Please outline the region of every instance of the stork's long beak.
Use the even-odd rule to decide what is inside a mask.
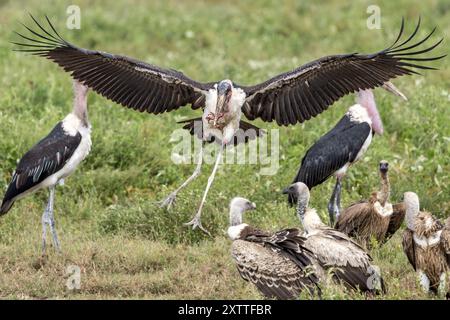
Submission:
[[[223,109],[225,104],[226,99],[226,95],[224,93],[220,93],[219,91],[217,98],[216,109],[215,116],[213,121],[213,125],[215,126],[218,120],[219,115],[223,113]]]
[[[391,93],[400,97],[406,101],[408,100],[406,96],[397,88],[395,86],[392,82],[388,81],[389,82],[385,82],[382,87],[384,89]]]

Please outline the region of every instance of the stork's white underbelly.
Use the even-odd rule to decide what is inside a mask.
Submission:
[[[52,186],[57,184],[60,180],[65,178],[72,174],[80,163],[84,160],[89,153],[91,148],[92,143],[90,133],[90,128],[82,128],[78,131],[82,137],[80,143],[70,158],[63,167],[52,175],[48,177],[39,184],[33,188],[34,190],[30,190],[30,193],[36,189],[38,189]]]
[[[355,162],[359,160],[364,154],[367,150],[371,143],[372,139],[372,133],[371,131],[368,135],[368,136],[363,144],[362,148],[361,148],[356,157],[354,161],[352,162]]]

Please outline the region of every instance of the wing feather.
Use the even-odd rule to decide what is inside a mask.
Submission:
[[[306,64],[292,71],[281,74],[255,86],[241,86],[247,96],[246,100],[250,107],[243,110],[247,118],[251,120],[258,118],[269,122],[275,120],[281,125],[287,125],[301,122],[316,116],[325,110],[336,101],[347,94],[361,90],[379,87],[388,81],[399,76],[417,74],[413,69],[436,69],[422,64],[422,63],[442,59],[445,55],[430,57],[421,57],[420,55],[431,51],[441,44],[442,40],[424,49],[416,51],[409,51],[425,43],[434,32],[435,28],[426,37],[410,46],[410,42],[414,39],[420,26],[420,18],[416,28],[407,39],[396,45],[372,54],[360,54],[356,53],[326,56]],[[267,110],[273,99],[275,107],[280,105],[276,102],[285,98],[283,94],[294,88],[304,93],[302,97],[298,95],[296,99],[289,99],[289,103],[284,103],[281,109]],[[398,42],[402,37],[404,26],[404,21],[402,20]],[[306,115],[300,116],[301,112],[293,112],[293,110],[302,110]],[[330,87],[332,82],[333,92],[324,89]],[[294,113],[295,119],[290,118]]]
[[[35,18],[31,16],[39,32],[33,30],[25,25],[25,28],[32,34],[32,38],[16,32],[25,42],[12,42],[19,47],[15,51],[28,52],[32,54],[45,57],[55,62],[76,79],[96,92],[113,101],[131,109],[157,114],[176,109],[190,103],[193,109],[205,106],[194,103],[212,87],[213,83],[200,83],[189,78],[182,73],[172,69],[165,69],[124,56],[79,48],[60,37],[47,17],[47,23],[51,31],[44,28]]]
[[[413,233],[410,229],[406,228],[403,233],[403,237],[402,244],[404,252],[415,271],[416,269],[415,246],[415,244],[413,238]]]

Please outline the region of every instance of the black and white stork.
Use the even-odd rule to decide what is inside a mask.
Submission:
[[[349,167],[361,158],[368,148],[372,141],[372,137],[375,133],[382,134],[383,130],[382,122],[377,109],[372,91],[369,89],[356,92],[357,103],[349,108],[348,111],[334,127],[311,146],[302,159],[300,168],[292,183],[303,182],[311,189],[327,180],[331,176],[336,176],[336,183],[328,205],[330,224],[334,226],[334,219],[339,217],[340,209],[341,181]],[[288,199],[292,206],[298,202],[294,194],[289,194]]]
[[[432,50],[440,44],[442,40],[427,48],[417,51],[411,51],[430,38],[434,30],[422,40],[412,45],[409,44],[419,29],[420,21],[411,36],[400,42],[404,27],[403,19],[397,40],[386,49],[372,54],[348,54],[327,56],[306,64],[292,71],[281,74],[259,84],[251,86],[241,86],[229,80],[206,83],[198,82],[173,69],[166,69],[124,56],[80,48],[64,40],[46,17],[48,25],[47,30],[35,18],[31,17],[36,24],[37,31],[25,26],[32,35],[26,36],[18,33],[23,42],[15,42],[19,47],[16,51],[23,51],[50,59],[94,91],[113,101],[131,109],[157,114],[175,110],[183,106],[190,104],[193,109],[203,108],[202,123],[204,141],[212,136],[221,142],[220,150],[197,213],[188,224],[206,231],[202,226],[200,216],[207,194],[212,183],[225,146],[233,140],[236,131],[242,126],[249,127],[241,118],[243,113],[248,120],[261,119],[267,122],[275,121],[279,125],[292,125],[306,121],[318,115],[343,96],[356,91],[388,85],[390,80],[399,76],[416,74],[415,68],[422,69],[434,69],[421,63],[439,59],[445,56],[429,57],[424,58],[419,55]],[[202,151],[198,163],[193,174],[161,203],[169,207],[173,202],[178,192],[198,176],[202,162]]]
[[[55,249],[60,253],[60,246],[55,227],[53,209],[56,185],[64,183],[64,179],[73,173],[82,160],[88,155],[91,147],[91,126],[88,120],[87,109],[87,98],[88,88],[74,79],[74,103],[72,112],[56,125],[49,134],[30,149],[20,160],[9,184],[0,209],[0,215],[6,214],[11,208],[15,201],[40,189],[49,188],[50,193],[47,205],[42,217],[42,251],[46,252],[46,239],[47,225],[50,229]]]

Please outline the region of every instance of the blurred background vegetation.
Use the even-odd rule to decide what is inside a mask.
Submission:
[[[64,252],[63,256],[51,255],[44,263],[40,258],[40,219],[47,196],[45,190],[17,202],[12,210],[0,220],[0,297],[23,298],[259,298],[258,293],[240,278],[228,254],[230,242],[226,238],[229,200],[238,194],[257,203],[258,209],[245,217],[247,222],[268,230],[299,224],[280,191],[292,181],[306,149],[319,137],[331,128],[354,101],[354,96],[344,97],[323,114],[301,125],[280,129],[280,169],[275,176],[259,176],[260,165],[221,165],[203,213],[203,225],[213,233],[213,239],[182,226],[195,213],[212,166],[205,166],[200,177],[179,195],[175,208],[168,212],[154,205],[189,176],[195,165],[174,165],[171,160],[172,145],[169,141],[177,120],[200,115],[188,107],[172,113],[155,116],[127,110],[91,92],[89,99],[89,115],[93,128],[91,153],[74,175],[66,180],[66,185],[58,188],[55,206],[56,221]],[[357,2],[327,1],[162,1],[42,1],[0,1],[0,187],[5,191],[18,159],[72,109],[71,78],[56,65],[43,59],[13,52],[9,41],[18,40],[13,31],[23,32],[20,22],[31,25],[27,11],[42,19],[47,13],[63,37],[81,47],[126,55],[164,67],[176,69],[199,81],[212,81],[229,78],[240,84],[253,84],[325,55],[354,52],[369,53],[385,48],[397,37],[402,15],[406,20],[406,35],[412,32],[420,15],[423,22],[417,38],[425,36],[435,26],[439,26],[432,39],[446,38],[437,53],[447,53],[450,30],[450,3],[444,0],[420,1],[361,1]],[[393,201],[399,201],[404,191],[416,191],[420,196],[422,206],[441,218],[448,217],[450,209],[450,115],[450,81],[449,58],[431,64],[441,71],[423,71],[424,76],[404,77],[394,81],[397,87],[409,97],[408,103],[379,89],[375,93],[379,110],[384,121],[385,134],[375,138],[364,158],[350,170],[344,184],[342,205],[368,197],[373,189],[378,187],[377,164],[383,158],[390,162]],[[389,243],[372,254],[384,272],[389,291],[385,298],[425,298],[416,287],[414,274],[401,249],[399,233]],[[334,182],[327,182],[313,190],[311,203],[326,219],[326,207]],[[65,268],[70,264],[81,266],[83,274],[81,291],[69,293],[65,288]],[[73,3],[81,7],[81,30],[65,29],[67,7]],[[378,5],[381,10],[381,29],[369,30],[366,26],[368,5]],[[361,296],[331,288],[328,298],[357,298]],[[257,121],[256,125],[270,129],[278,126]]]

